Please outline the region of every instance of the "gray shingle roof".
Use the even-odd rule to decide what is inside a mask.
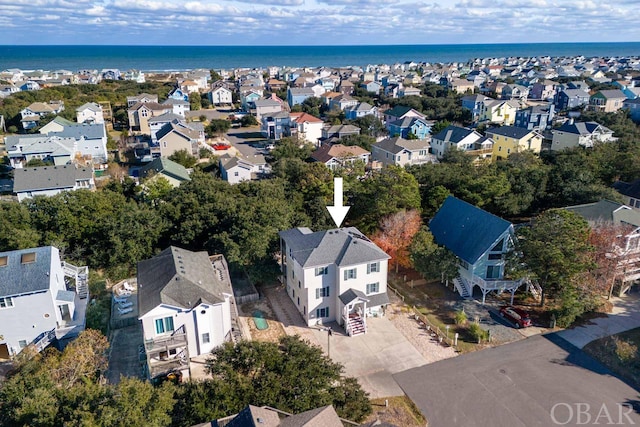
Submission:
[[[631,197],[635,198],[640,199],[640,178],[631,182],[617,181],[613,184],[613,188],[617,190],[621,194]]]
[[[93,175],[93,168],[82,168],[72,164],[59,166],[51,166],[31,167],[15,169],[14,174],[14,192],[37,191],[37,190],[56,189],[73,188],[78,180],[89,180]]]
[[[88,102],[77,108],[75,110],[79,112],[88,109],[94,112],[101,112],[102,110],[101,106],[98,104],[92,102]]]
[[[254,406],[253,405],[249,405],[241,410],[225,427],[276,427],[280,425],[280,419],[277,413],[268,409]],[[218,425],[217,421],[214,425]]]
[[[333,406],[329,405],[307,411],[287,417],[280,422],[279,427],[342,427],[343,425]]]
[[[597,202],[567,207],[564,209],[574,212],[581,216],[586,220],[590,222],[604,222],[618,224],[623,222],[640,228],[640,212],[634,210],[622,204],[608,200],[601,200]]]
[[[226,279],[220,280],[213,267],[207,252],[193,252],[172,246],[152,258],[138,263],[138,293],[139,315],[142,316],[161,304],[187,309],[191,309],[201,302],[212,304],[224,302],[224,294],[232,294],[231,283]],[[228,272],[224,272],[224,277],[228,279]]]
[[[398,136],[399,137],[387,138],[372,145],[379,148],[390,153],[396,154],[401,152],[406,149],[406,150],[413,151],[424,149],[428,149],[431,145],[425,140],[408,140]]]
[[[444,129],[440,132],[432,137],[432,139],[435,139],[456,144],[458,143],[471,134],[478,133],[471,129],[464,128],[452,125],[449,125]],[[478,140],[482,135],[477,134]]]
[[[348,290],[339,295],[339,298],[344,305],[346,305],[350,303],[357,298],[360,298],[369,301],[369,298],[362,292],[358,290],[351,288],[348,289]]]
[[[50,280],[49,276],[52,259],[53,246],[35,248],[4,252],[0,252],[0,257],[7,256],[7,265],[0,267],[0,297],[12,296],[41,291],[49,289],[50,284]],[[23,253],[36,253],[35,263],[21,264],[21,257]]]
[[[104,124],[90,123],[79,123],[73,125],[65,126],[63,130],[59,132],[51,132],[47,134],[50,136],[57,136],[63,138],[73,138],[77,140],[83,139],[100,139],[107,136]]]
[[[600,126],[605,132],[610,130],[596,122],[577,122],[571,123],[567,121],[557,130],[559,131],[581,135],[590,135],[594,133]]]
[[[391,258],[353,226],[344,228],[313,232],[308,229],[299,228],[286,230],[279,233],[281,237],[286,243],[289,249],[291,249],[293,258],[303,267],[324,266],[330,264],[335,264],[339,266],[344,266],[360,264]]]
[[[533,131],[525,128],[510,126],[503,126],[496,128],[490,128],[485,131],[488,136],[494,135],[498,135],[518,139],[520,139],[526,136]]]
[[[184,120],[182,116],[175,114],[171,112],[168,112],[148,119],[148,123],[150,124],[154,123],[158,123],[165,122],[163,123],[176,122],[180,122]]]

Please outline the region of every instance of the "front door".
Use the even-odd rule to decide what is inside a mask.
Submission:
[[[64,304],[59,306],[60,311],[62,320],[67,322],[71,320],[71,318],[68,304]]]

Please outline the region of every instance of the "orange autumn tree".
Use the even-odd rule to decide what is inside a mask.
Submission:
[[[379,230],[372,236],[372,241],[376,244],[391,257],[395,265],[395,271],[398,272],[399,266],[405,267],[411,267],[411,262],[409,254],[409,248],[416,233],[420,230],[421,224],[421,220],[420,215],[417,210],[402,210],[384,217],[380,222]]]

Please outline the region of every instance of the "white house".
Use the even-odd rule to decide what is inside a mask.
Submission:
[[[324,144],[311,153],[311,157],[314,161],[323,163],[332,170],[336,170],[344,168],[350,168],[357,162],[361,162],[363,166],[368,164],[371,153],[359,146],[347,146],[340,144]]]
[[[190,111],[190,103],[186,101],[170,98],[166,99],[168,100],[163,101],[161,105],[172,106],[172,113],[185,118],[186,112]]]
[[[259,179],[266,174],[270,173],[270,168],[263,155],[255,155],[247,158],[233,157],[225,155],[220,157],[219,164],[222,179],[232,184],[236,184],[242,181]]]
[[[223,105],[232,104],[233,100],[232,99],[232,91],[227,88],[223,86],[218,86],[220,87],[215,88],[208,93],[208,97],[210,101],[213,105]]]
[[[421,140],[419,139],[409,140],[399,137],[387,138],[372,145],[372,160],[378,161],[385,165],[395,165],[402,166],[418,164],[431,163],[436,161],[435,155],[430,154],[430,145],[428,140]]]
[[[24,167],[30,160],[37,159],[45,161],[50,161],[57,165],[64,165],[72,161],[77,150],[77,142],[72,138],[54,138],[43,135],[32,134],[30,135],[14,135],[5,137],[5,144],[11,167],[18,169]]]
[[[59,250],[51,246],[4,252],[0,252],[0,358],[8,358],[18,353],[29,344],[34,344],[39,352],[56,338],[62,339],[77,335],[84,327],[84,315],[88,293],[87,288],[88,270],[84,267],[80,269],[61,262]],[[65,284],[65,275],[73,276],[77,281],[76,289],[68,289]],[[83,272],[80,277],[75,274],[79,271]]]
[[[575,122],[571,119],[564,123],[560,128],[552,130],[553,137],[551,147],[551,149],[557,151],[580,146],[588,148],[592,148],[595,144],[614,141],[618,138],[613,137],[613,131],[602,125],[596,122]]]
[[[94,163],[107,163],[108,158],[107,147],[107,133],[104,123],[75,123],[69,122],[70,124],[64,125],[62,130],[47,133],[47,136],[63,139],[72,139],[76,141],[76,151],[79,155],[91,160]]]
[[[432,152],[438,159],[442,158],[447,150],[454,149],[462,150],[471,154],[477,154],[482,157],[491,156],[492,148],[494,143],[491,138],[484,137],[476,131],[471,129],[450,125],[437,134],[432,136],[431,141],[431,148]]]
[[[336,321],[345,328],[346,333],[351,336],[366,332],[366,316],[384,315],[384,310],[389,301],[387,293],[387,273],[389,256],[354,227],[313,232],[307,228],[298,228],[286,230],[279,233],[281,240],[281,268],[283,281],[286,285],[286,291],[308,326],[323,324]]]
[[[91,103],[86,103],[76,109],[76,115],[78,123],[93,123],[102,124],[104,123],[104,119],[102,106],[96,103],[89,102]]]
[[[312,143],[317,146],[320,138],[322,138],[322,133],[324,122],[320,119],[307,113],[298,112],[296,113],[290,113],[291,125],[296,127],[298,138]]]
[[[190,358],[208,353],[213,349],[232,339],[232,303],[233,295],[229,273],[225,259],[222,255],[209,256],[206,252],[194,252],[171,246],[152,258],[139,262],[137,275],[139,318],[142,324],[148,367],[149,377],[153,378],[176,369],[184,371],[183,374],[188,374]]]
[[[52,196],[65,191],[71,191],[80,189],[95,190],[94,172],[92,167],[80,167],[75,164],[65,164],[67,165],[55,166],[25,167],[15,169],[13,191],[17,196],[19,202],[38,196]]]

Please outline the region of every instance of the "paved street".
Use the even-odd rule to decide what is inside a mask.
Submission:
[[[367,318],[368,330],[366,334],[353,337],[346,336],[342,328],[335,323],[329,324],[334,332],[330,338],[322,327],[309,328],[304,325],[302,318],[282,287],[265,289],[265,294],[268,298],[275,313],[282,322],[288,334],[298,334],[312,343],[321,346],[325,352],[329,351],[331,359],[345,366],[345,375],[355,377],[372,398],[403,395],[402,391],[391,374],[426,364],[428,362],[413,346],[394,326],[387,318]]]
[[[613,298],[614,307],[612,313],[605,317],[594,319],[581,326],[559,332],[559,336],[563,338],[579,348],[582,348],[591,341],[607,336],[620,333],[628,330],[640,327],[640,295],[637,291],[620,298]]]
[[[637,391],[616,377],[596,361],[562,339],[556,334],[547,334],[437,362],[396,374],[394,377],[404,391],[416,404],[427,419],[430,427],[480,427],[491,426],[502,427],[570,425],[625,425],[640,424],[640,420]],[[608,420],[603,411],[609,414]],[[582,412],[579,418],[579,408]]]

